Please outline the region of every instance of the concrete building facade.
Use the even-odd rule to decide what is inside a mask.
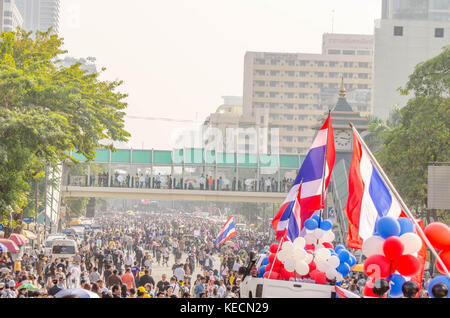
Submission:
[[[322,54],[289,53],[247,52],[244,61],[243,118],[253,118],[254,122],[267,127],[269,132],[273,128],[279,129],[279,153],[294,154],[307,154],[315,132],[311,127],[323,112],[335,106],[337,101],[341,78],[344,78],[348,99],[355,111],[360,112],[363,116],[371,114],[371,98],[373,63],[373,35],[343,34],[323,34]]]
[[[15,0],[0,0],[0,31],[14,31],[18,27],[22,27],[23,23],[23,20]]]
[[[32,31],[34,32],[38,30],[44,32],[51,28],[53,33],[58,33],[59,31],[60,0],[16,0],[18,7],[24,20],[23,27],[26,31]]]
[[[375,23],[374,40],[375,44],[374,65],[373,112],[376,117],[386,119],[393,108],[405,106],[410,96],[401,96],[397,88],[406,86],[409,75],[413,73],[415,66],[439,54],[443,47],[450,44],[450,0],[384,0],[382,8],[382,18]]]

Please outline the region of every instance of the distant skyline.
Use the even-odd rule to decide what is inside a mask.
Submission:
[[[109,80],[119,79],[125,81],[121,91],[129,93],[127,115],[135,117],[171,118],[175,120],[202,121],[222,103],[222,96],[243,96],[243,64],[245,51],[321,53],[322,33],[331,33],[334,19],[333,33],[373,34],[375,19],[381,18],[381,0],[320,0],[316,1],[302,0],[229,0],[225,1],[205,0],[168,0],[164,1],[142,0],[65,0],[61,2],[60,23],[60,34],[65,40],[65,47],[71,56],[78,58],[91,56],[96,57],[98,68],[108,68],[101,78]],[[182,122],[152,121],[127,118],[126,128],[132,135],[129,144],[136,149],[144,148],[171,149],[175,142],[176,132],[197,128],[199,124]]]

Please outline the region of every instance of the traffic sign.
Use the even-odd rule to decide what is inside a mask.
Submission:
[[[24,223],[32,223],[34,220],[34,218],[32,217],[25,217],[22,219]]]
[[[4,228],[4,227],[1,223],[0,225],[0,230],[3,230]]]

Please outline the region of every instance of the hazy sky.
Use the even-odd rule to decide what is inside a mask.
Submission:
[[[129,93],[127,114],[131,116],[169,118],[183,120],[202,121],[222,103],[221,96],[228,95],[242,96],[243,86],[243,64],[245,51],[321,53],[322,34],[332,32],[332,13],[334,9],[334,33],[373,34],[374,22],[381,14],[381,0],[158,0],[61,0],[60,35],[65,38],[65,47],[71,56],[78,57],[96,56],[98,66],[108,68],[103,77],[109,80],[120,79],[124,81],[123,91]],[[172,149],[175,132],[198,126],[179,122],[128,119],[126,128],[133,135],[129,144],[134,148]]]

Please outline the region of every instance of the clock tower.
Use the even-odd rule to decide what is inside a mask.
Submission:
[[[368,128],[368,119],[364,117],[358,112],[354,111],[345,98],[346,91],[342,77],[337,104],[331,110],[331,117],[335,143],[336,157],[335,164],[328,189],[327,198],[327,209],[333,208],[334,212],[325,214],[333,220],[336,226],[333,227],[337,240],[341,243],[345,243],[346,235],[348,228],[347,218],[345,210],[348,194],[348,174],[351,163],[353,151],[353,137],[352,130],[349,125],[350,121],[354,125],[363,137]],[[312,128],[318,130],[320,129],[324,121],[328,115],[327,111]]]

